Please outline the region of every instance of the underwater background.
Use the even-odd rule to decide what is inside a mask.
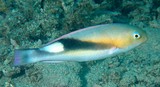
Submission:
[[[0,0],[0,87],[160,87],[160,0]],[[73,31],[90,26],[101,24],[106,24],[109,23],[123,23],[132,25],[137,26],[141,28],[147,32],[148,36],[148,41],[142,45],[128,52],[112,57],[102,60],[86,62],[67,62],[55,64],[40,63],[30,64],[23,66],[17,67],[13,67],[14,49],[23,48],[34,48],[39,47],[56,38]]]

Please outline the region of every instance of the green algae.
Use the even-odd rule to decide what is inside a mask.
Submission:
[[[160,86],[160,66],[159,53],[160,49],[159,34],[160,31],[159,26],[160,24],[159,19],[160,17],[159,12],[160,4],[158,4],[160,0],[119,0],[117,3],[117,0],[87,0],[53,0],[55,1],[47,0],[0,0],[0,62],[0,86],[3,87],[63,87],[141,87],[156,87]],[[108,58],[104,60],[87,62],[82,63],[72,62],[68,62],[57,64],[48,64],[38,63],[24,66],[20,67],[12,67],[14,50],[17,46],[23,48],[39,47],[53,39],[72,31],[89,26],[107,23],[113,23],[117,22],[131,24],[145,29],[148,35],[149,39],[144,45],[129,52],[119,55],[115,57]]]

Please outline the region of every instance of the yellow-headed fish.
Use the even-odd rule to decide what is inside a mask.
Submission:
[[[39,48],[27,49],[19,49],[15,50],[15,54],[14,65],[16,66],[21,65],[38,62],[42,61],[43,62],[47,62],[54,63],[66,61],[79,61],[77,62],[96,60],[103,59],[107,57],[113,56],[120,53],[125,52],[139,45],[147,40],[147,36],[145,32],[142,30],[136,27],[130,25],[122,24],[102,24],[104,25],[99,25],[86,28],[72,32],[54,40],[50,42],[44,46]]]

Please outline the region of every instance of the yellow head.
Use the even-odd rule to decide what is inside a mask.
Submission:
[[[112,44],[118,48],[123,48],[128,49],[128,50],[133,48],[139,45],[147,40],[147,37],[146,32],[141,29],[137,27],[131,26],[130,25],[118,24],[119,25],[114,25],[116,26],[112,27],[112,35],[114,36],[111,36],[112,40]]]

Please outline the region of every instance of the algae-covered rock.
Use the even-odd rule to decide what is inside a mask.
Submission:
[[[159,37],[160,29],[160,0],[0,0],[0,86],[5,87],[13,86],[18,87],[160,87],[160,61],[159,59],[160,55],[160,35]],[[39,47],[53,39],[61,36],[65,34],[82,28],[87,27],[93,25],[104,24],[107,23],[124,23],[129,24],[143,28],[147,32],[148,36],[148,41],[141,46],[131,51],[118,55],[114,57],[107,58],[103,60],[80,63],[74,62],[67,62],[56,64],[39,63],[16,67],[13,66],[14,50],[18,48],[34,48]]]

